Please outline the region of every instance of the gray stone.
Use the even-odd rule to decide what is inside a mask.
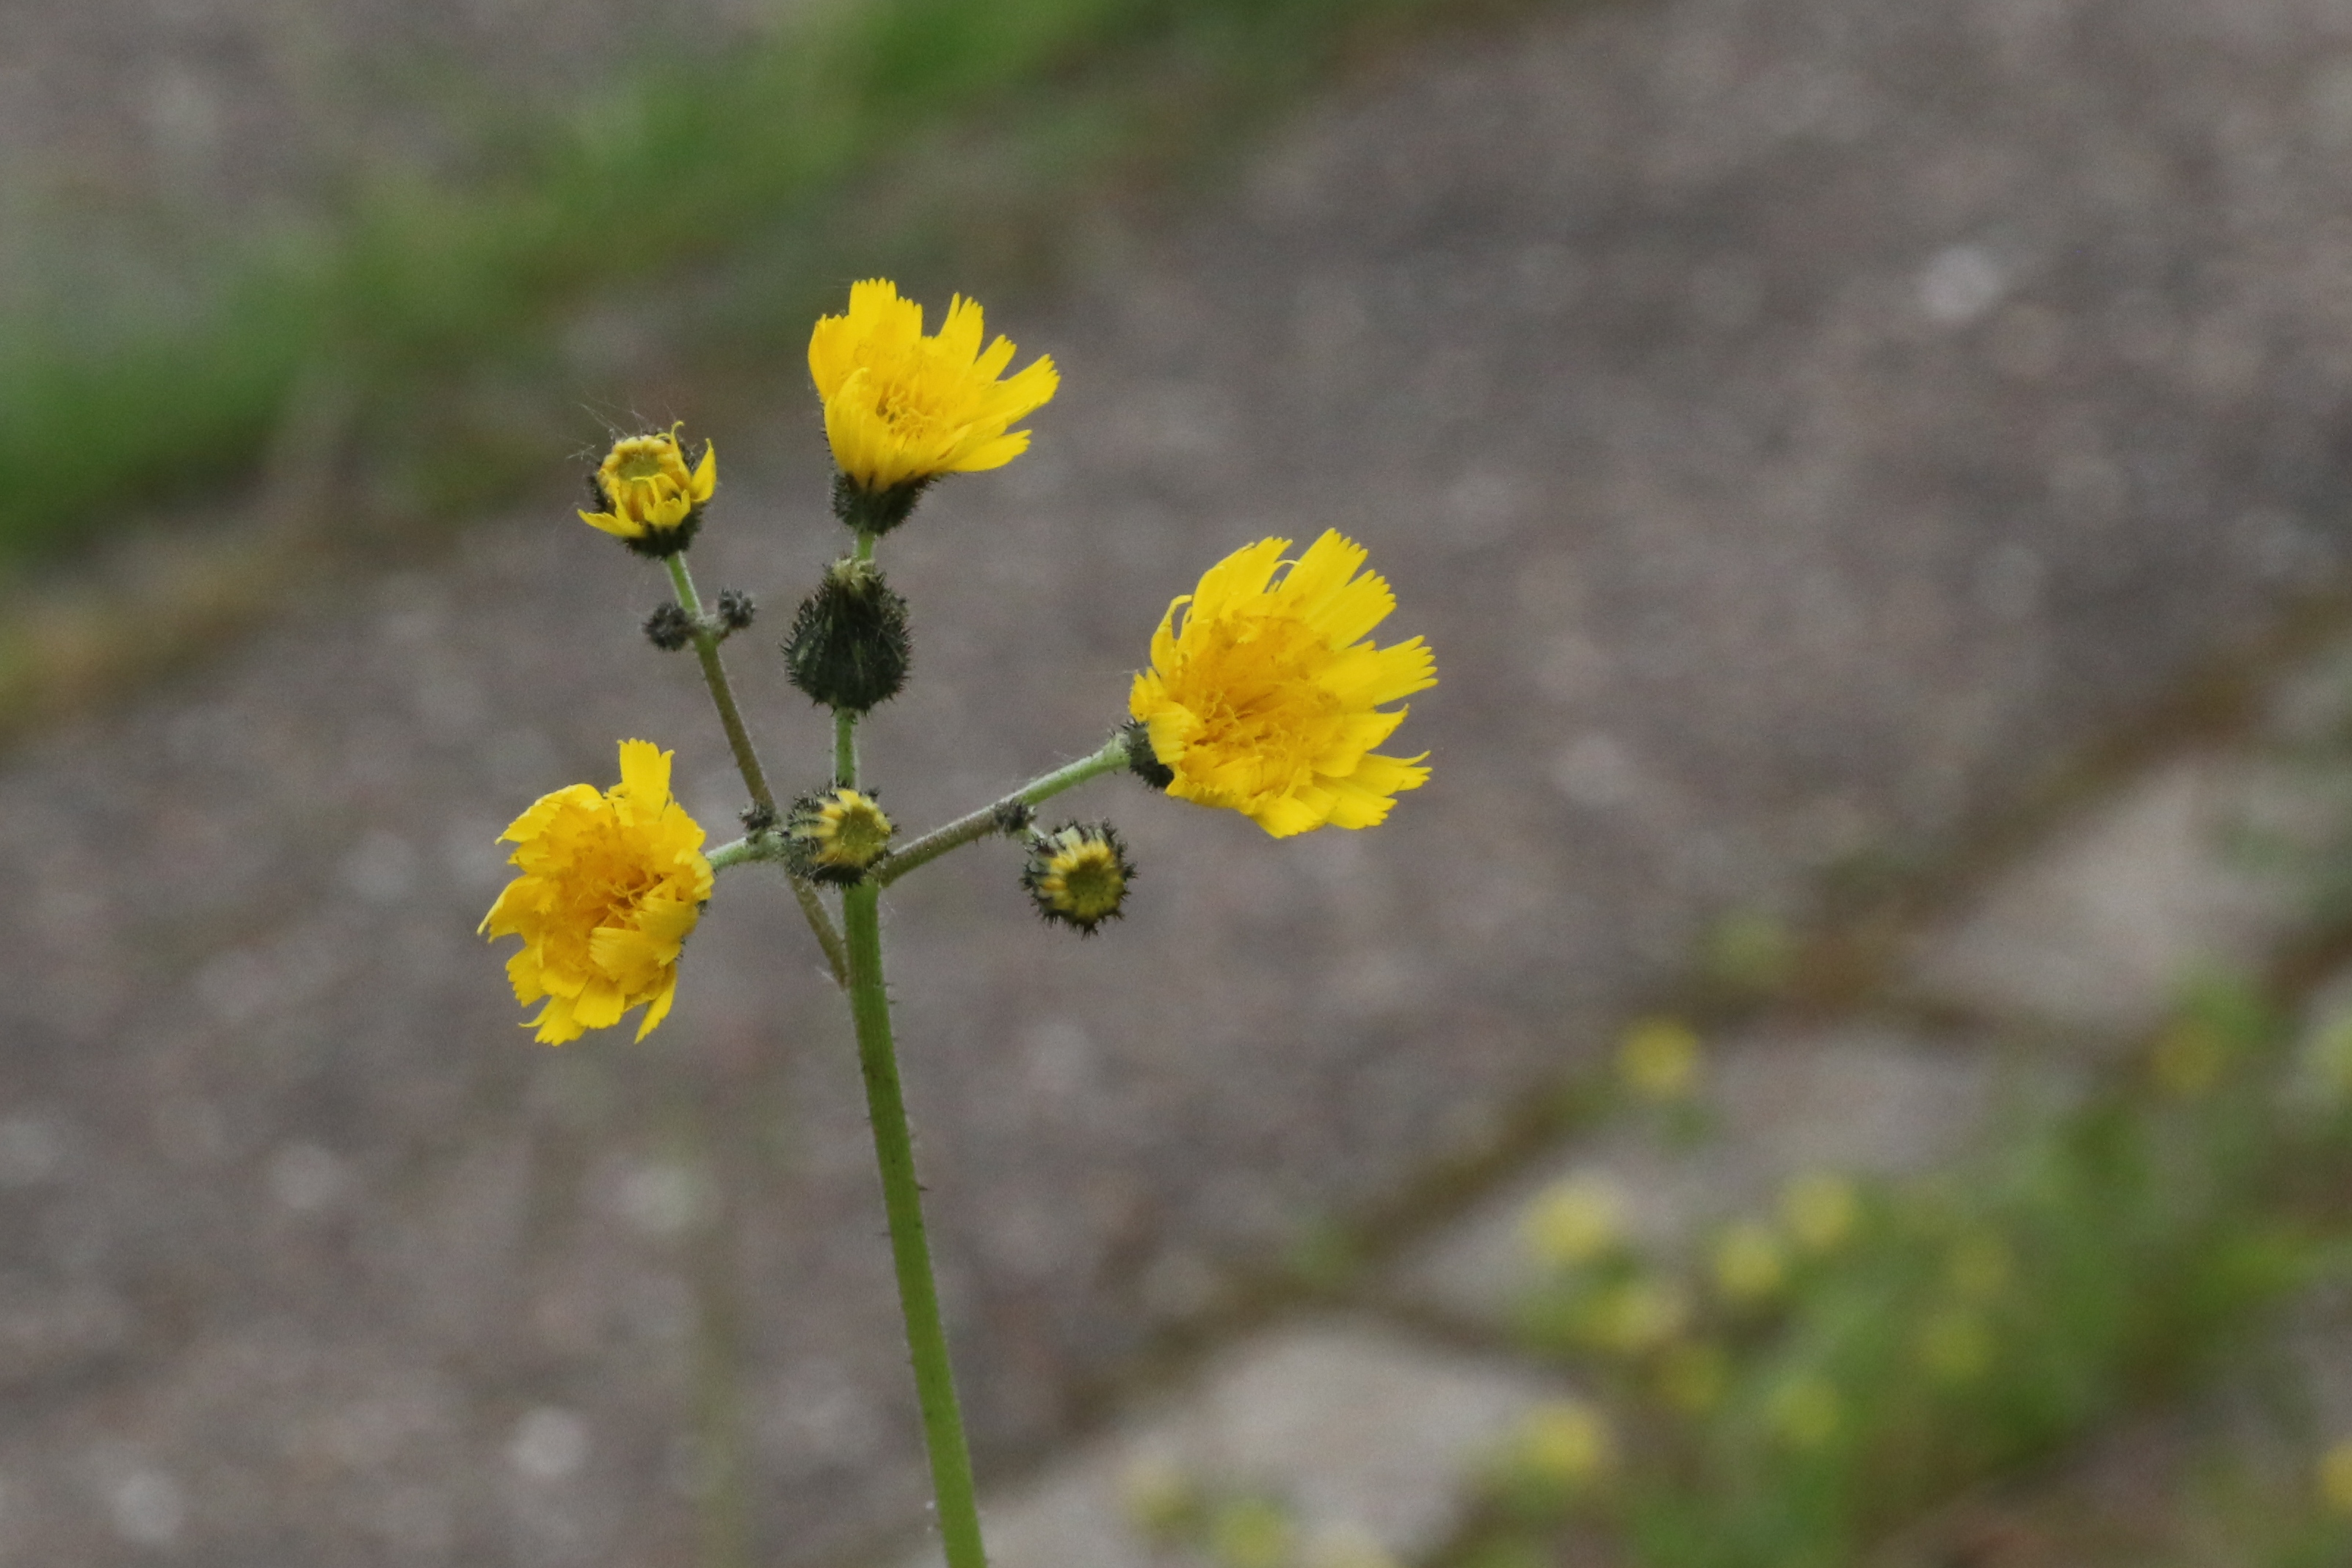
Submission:
[[[1817,1033],[1768,1035],[1735,1041],[1714,1052],[1699,1102],[1710,1128],[1699,1141],[1683,1147],[1623,1123],[1567,1143],[1408,1252],[1380,1288],[1391,1299],[1489,1331],[1508,1329],[1517,1301],[1539,1277],[1522,1231],[1531,1203],[1564,1184],[1590,1184],[1613,1196],[1631,1237],[1663,1253],[1684,1250],[1712,1223],[1771,1207],[1786,1180],[1801,1173],[1894,1173],[1925,1169],[1963,1152],[2000,1098],[2000,1066],[1989,1051],[1933,1046],[1895,1030],[1844,1025]]]
[[[1228,1349],[1190,1389],[1130,1418],[1019,1489],[983,1500],[983,1526],[995,1568],[1152,1568],[1154,1555],[1131,1521],[1128,1497],[1142,1475],[1176,1475],[1214,1488],[1247,1489],[1286,1504],[1305,1541],[1363,1538],[1401,1559],[1419,1556],[1440,1545],[1458,1522],[1476,1466],[1536,1404],[1560,1392],[1559,1384],[1519,1365],[1470,1358],[1357,1322],[1328,1321],[1282,1329]],[[908,1568],[937,1568],[935,1547],[907,1558]]]
[[[2054,1028],[2098,1045],[2126,1042],[2157,1026],[2186,984],[2202,974],[2249,971],[2292,932],[2307,910],[2313,889],[2290,872],[2294,858],[2279,851],[2318,844],[2343,823],[2337,795],[2317,777],[2281,762],[2206,753],[2177,761],[2126,784],[2002,875],[1955,919],[1923,941],[1913,974],[1923,992],[1991,1019]]]

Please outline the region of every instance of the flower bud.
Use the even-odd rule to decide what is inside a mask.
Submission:
[[[643,630],[648,640],[659,650],[672,652],[682,650],[692,640],[694,626],[692,619],[680,605],[673,602],[665,602],[650,613],[643,624]]]
[[[752,623],[756,614],[756,605],[751,595],[740,590],[727,589],[719,594],[716,607],[716,618],[720,630],[729,634],[747,629]]]
[[[787,862],[793,873],[810,879],[845,885],[855,883],[887,852],[895,827],[873,796],[845,786],[836,786],[798,798],[793,805],[786,822]]]
[[[1035,835],[1021,880],[1044,917],[1073,926],[1083,935],[1091,935],[1104,921],[1119,918],[1126,895],[1136,872],[1115,829],[1108,823],[1087,825],[1070,823],[1053,832]]]
[[[801,605],[782,648],[792,683],[818,704],[859,714],[894,696],[904,684],[911,655],[906,601],[890,589],[872,563],[845,557],[832,565],[820,587]]]

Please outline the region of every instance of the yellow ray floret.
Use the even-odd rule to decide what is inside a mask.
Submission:
[[[1193,594],[1174,600],[1152,640],[1150,668],[1135,676],[1130,697],[1130,715],[1145,725],[1155,758],[1174,775],[1167,792],[1198,803],[1240,810],[1277,838],[1329,825],[1354,829],[1383,821],[1399,792],[1419,786],[1429,777],[1421,757],[1403,759],[1371,752],[1403,721],[1407,709],[1380,707],[1436,684],[1433,655],[1421,637],[1381,649],[1368,637],[1395,605],[1382,578],[1361,570],[1367,552],[1334,531],[1326,531],[1294,562],[1284,559],[1290,540],[1269,538],[1237,551],[1208,571]]]
[[[997,468],[1026,449],[1030,432],[1008,427],[1050,400],[1059,385],[1051,358],[1041,357],[1008,379],[1000,379],[1016,350],[1003,335],[982,348],[983,319],[980,304],[954,297],[936,336],[923,333],[921,306],[899,297],[893,282],[875,279],[853,285],[847,314],[820,318],[810,341],[809,362],[837,467],[855,485],[868,491],[887,491],[948,474]]]
[[[671,1009],[681,948],[712,889],[712,870],[702,852],[705,832],[669,795],[672,753],[633,739],[620,743],[621,784],[604,793],[580,784],[541,797],[511,824],[501,838],[517,846],[509,859],[521,873],[504,889],[478,929],[491,939],[519,934],[525,945],[509,960],[508,972],[519,1002],[546,1004],[530,1023],[543,1043],[560,1044],[615,1023],[635,1006],[647,1007],[636,1037],[642,1040]]]
[[[593,484],[607,504],[604,511],[578,513],[583,522],[623,540],[637,540],[678,530],[715,491],[715,448],[706,442],[699,462],[689,468],[677,426],[667,430],[618,439],[597,469]]]

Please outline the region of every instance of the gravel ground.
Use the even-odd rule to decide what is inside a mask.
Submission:
[[[982,1467],[1002,1472],[1050,1447],[1154,1329],[1215,1307],[1234,1277],[1490,1138],[1533,1087],[1595,1055],[1613,1021],[1658,994],[1724,910],[1790,913],[1836,868],[1934,858],[2338,572],[2347,472],[2352,15],[2303,0],[1667,1],[1558,15],[1412,61],[1284,132],[1215,208],[1157,229],[1103,224],[1066,293],[994,315],[1066,374],[1029,458],[943,489],[891,551],[919,619],[918,683],[874,726],[869,762],[901,819],[925,824],[1096,743],[1168,597],[1240,542],[1339,526],[1366,542],[1441,663],[1405,733],[1438,771],[1381,832],[1271,843],[1245,822],[1102,784],[1072,809],[1117,816],[1144,869],[1131,918],[1083,945],[1028,919],[1003,846],[971,851],[901,887],[890,906],[908,1078]],[[0,850],[20,889],[0,913],[0,1562],[264,1564],[688,1563],[726,1521],[726,1432],[740,1427],[759,1562],[814,1563],[903,1532],[920,1505],[911,1417],[847,1029],[778,888],[743,873],[698,932],[676,1018],[651,1042],[531,1047],[474,924],[501,879],[494,834],[541,790],[610,774],[618,736],[677,745],[688,805],[722,825],[739,804],[690,666],[635,638],[658,577],[582,530],[555,495],[528,515],[479,523],[439,565],[322,590],[238,650],[121,710],[56,730],[0,763]],[[832,548],[813,412],[799,405],[759,449],[730,449],[699,573],[766,597],[768,634]],[[778,776],[818,777],[824,731],[758,637],[734,651]]]

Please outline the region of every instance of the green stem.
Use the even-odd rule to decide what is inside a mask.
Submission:
[[[911,1139],[896,1059],[888,1000],[884,979],[877,883],[870,878],[845,890],[843,910],[850,959],[850,1000],[884,1192],[891,1245],[937,1503],[937,1517],[948,1568],[986,1568],[969,1449],[957,1399],[924,1226]]]
[[[779,834],[764,833],[736,839],[706,853],[706,858],[714,873],[721,873],[740,865],[762,862],[782,862],[785,857],[783,840]]]
[[[835,784],[843,787],[856,788],[858,773],[857,754],[856,742],[856,713],[844,710],[836,710],[835,716],[835,756],[834,768]]]
[[[740,772],[755,805],[773,817],[777,813],[776,802],[734,697],[719,652],[719,637],[708,623],[682,552],[665,558],[677,599],[693,625],[693,639],[704,676]],[[826,958],[837,985],[848,985],[847,960],[843,940],[814,887],[797,876],[789,878],[796,900]]]
[[[1129,765],[1129,754],[1125,738],[1116,734],[1098,752],[1037,778],[998,801],[935,829],[887,856],[869,873],[867,879],[884,887],[916,868],[956,848],[1002,830],[1008,813],[1019,806],[1033,806],[1085,781]]]

